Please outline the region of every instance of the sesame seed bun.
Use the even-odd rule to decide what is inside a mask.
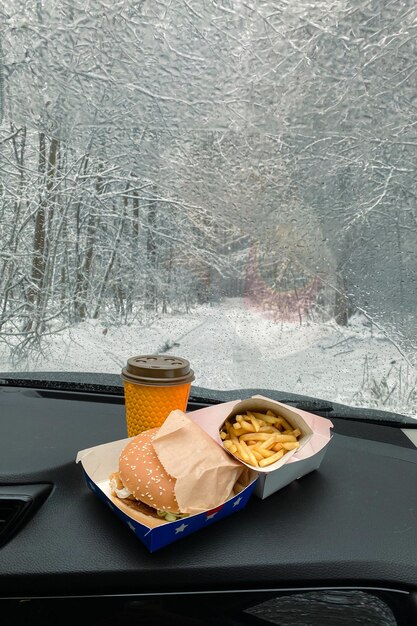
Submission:
[[[181,513],[175,497],[174,491],[176,480],[165,471],[154,450],[152,442],[159,429],[155,428],[139,434],[131,440],[121,453],[119,461],[119,477],[124,487],[131,492],[135,500],[139,501],[151,508],[177,514]]]

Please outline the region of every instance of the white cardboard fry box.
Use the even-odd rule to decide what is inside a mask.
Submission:
[[[128,438],[104,444],[78,452],[76,462],[81,463],[87,485],[91,491],[109,507],[129,528],[151,553],[157,550],[240,510],[245,507],[253,491],[257,478],[257,473],[252,471],[248,474],[245,488],[241,491],[216,508],[153,528],[148,527],[140,523],[126,514],[113,503],[110,494],[109,476],[118,469],[120,453],[130,440]]]
[[[255,468],[260,475],[253,491],[259,498],[264,499],[299,478],[319,468],[324,456],[331,438],[330,429],[334,426],[330,420],[289,406],[262,396],[255,396],[242,401],[234,401],[189,413],[189,417],[201,425],[219,445],[223,445],[220,436],[220,431],[223,424],[227,419],[247,410],[263,412],[269,409],[283,417],[295,428],[299,428],[302,434],[299,440],[301,446],[296,450],[287,452],[279,461],[265,468]],[[239,459],[241,463],[252,469],[252,466],[248,465]],[[206,420],[210,413],[212,420]]]
[[[281,467],[282,473],[280,477],[278,472],[271,475],[267,474],[259,476],[259,484],[254,492],[259,498],[264,499],[276,491],[288,485],[294,480],[298,479],[319,468],[328,448],[328,446],[332,437],[331,430],[333,423],[328,419],[299,409],[295,409],[284,404],[277,402],[275,403],[281,408],[277,409],[278,414],[283,410],[287,409],[298,414],[308,425],[313,433],[310,439],[291,456],[286,464]],[[263,396],[254,396],[254,398],[263,398]]]

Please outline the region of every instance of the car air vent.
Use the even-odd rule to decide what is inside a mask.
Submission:
[[[9,541],[29,520],[45,500],[51,491],[53,485],[43,484],[37,484],[35,485],[0,485],[0,547]]]

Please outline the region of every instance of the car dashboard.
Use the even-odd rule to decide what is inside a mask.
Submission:
[[[106,394],[88,390],[70,391],[9,384],[0,387],[0,608],[13,614],[15,623],[55,623],[51,616],[60,613],[60,623],[81,623],[88,612],[95,616],[88,624],[124,623],[129,616],[142,619],[142,623],[223,624],[365,624],[382,625],[417,623],[417,450],[405,429],[385,424],[376,424],[330,416],[334,425],[332,440],[319,470],[301,478],[263,501],[253,497],[243,511],[151,555],[107,507],[90,493],[75,459],[79,450],[126,437],[123,393],[111,387]],[[204,406],[204,400],[189,402],[189,411]]]

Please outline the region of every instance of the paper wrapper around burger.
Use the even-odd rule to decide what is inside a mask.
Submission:
[[[169,416],[159,430],[153,442],[154,449],[165,470],[176,479],[175,494],[181,513],[195,514],[218,506],[227,500],[233,493],[234,486],[244,472],[242,464],[236,461],[227,454],[224,449],[214,445],[210,436],[181,411],[176,410],[171,412]]]

